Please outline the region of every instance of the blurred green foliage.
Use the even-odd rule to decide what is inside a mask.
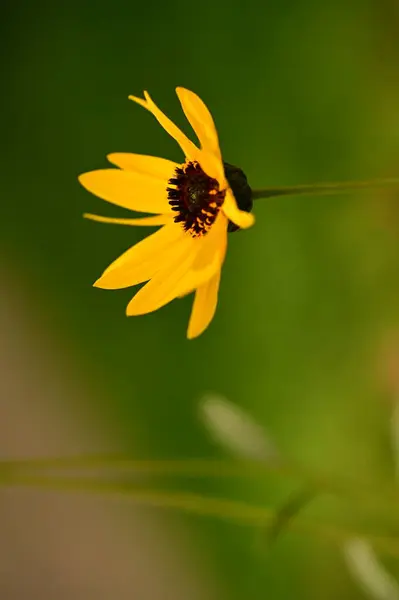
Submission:
[[[1,26],[3,50],[2,243],[8,266],[26,281],[33,315],[67,347],[99,396],[95,407],[123,447],[147,457],[185,458],[218,456],[222,451],[209,441],[196,412],[201,393],[214,389],[241,406],[248,408],[273,436],[284,453],[311,467],[370,478],[389,476],[392,472],[388,436],[389,405],[383,402],[392,392],[385,367],[384,340],[394,338],[399,327],[399,196],[391,192],[262,200],[255,205],[256,227],[230,236],[217,315],[208,332],[191,343],[184,338],[192,298],[176,301],[155,314],[127,320],[123,311],[133,291],[106,292],[90,286],[112,259],[145,235],[147,231],[85,222],[82,212],[123,216],[123,212],[80,189],[76,177],[81,172],[105,166],[107,152],[130,151],[179,159],[179,150],[151,116],[126,98],[147,88],[165,112],[185,128],[174,90],[176,85],[188,86],[204,99],[215,117],[225,159],[243,168],[254,187],[397,175],[399,167],[399,42],[399,13],[393,0],[309,0],[273,2],[141,2],[76,0],[36,3],[23,0],[13,5],[9,0]],[[358,598],[361,594],[350,580],[337,548],[310,538],[286,535],[270,554],[263,551],[262,535],[217,522],[190,521],[194,544],[198,545],[221,579],[227,599]],[[250,482],[186,482],[186,489],[277,504],[289,488],[267,478]]]

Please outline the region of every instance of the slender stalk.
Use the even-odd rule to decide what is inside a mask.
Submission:
[[[166,509],[173,509],[197,515],[220,518],[235,523],[250,526],[264,526],[275,520],[275,510],[266,507],[254,505],[244,502],[184,492],[172,492],[164,490],[157,490],[97,481],[72,478],[51,478],[39,476],[21,476],[13,477],[12,485],[22,487],[52,491],[91,493],[98,495],[109,495],[129,500],[137,504]],[[366,537],[373,545],[375,549],[394,557],[399,557],[399,540],[393,537],[379,536],[365,533],[355,528],[321,522],[314,522],[299,518],[294,521],[290,520],[286,523],[291,530],[301,533],[308,533],[328,539],[340,545],[348,539],[355,537]],[[7,486],[6,482],[0,482],[0,487]]]
[[[277,463],[250,461],[231,461],[211,459],[165,460],[135,460],[128,455],[90,455],[55,457],[43,457],[0,461],[0,485],[12,485],[16,479],[21,476],[46,474],[49,470],[52,475],[64,475],[70,470],[75,476],[84,475],[93,471],[100,476],[108,478],[118,477],[124,479],[141,476],[156,477],[219,478],[223,477],[264,478],[269,475],[301,481],[305,488],[310,488],[315,493],[321,493],[346,498],[374,508],[387,509],[396,508],[399,500],[399,489],[396,485],[385,482],[376,483],[353,480],[334,475],[310,472],[299,464],[292,464],[286,461]]]
[[[289,526],[290,521],[297,517],[300,512],[312,501],[317,497],[320,492],[309,487],[305,487],[294,493],[288,500],[288,501],[281,506],[276,511],[275,518],[271,523],[268,532],[268,536],[270,543],[274,543],[283,530]]]
[[[399,178],[390,178],[388,179],[381,179],[365,181],[356,181],[342,182],[324,183],[310,184],[282,187],[258,189],[252,191],[252,199],[254,200],[276,196],[309,195],[320,195],[343,194],[358,190],[374,189],[395,188],[399,189]]]

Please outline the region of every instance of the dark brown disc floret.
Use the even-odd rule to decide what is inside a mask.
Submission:
[[[167,189],[169,203],[172,209],[176,214],[173,220],[177,223],[181,223],[185,231],[189,232],[194,237],[199,237],[206,234],[210,229],[215,221],[221,207],[224,201],[226,190],[221,190],[217,180],[207,175],[202,169],[198,162],[189,162],[180,167],[176,168],[174,175],[168,182],[169,185]]]

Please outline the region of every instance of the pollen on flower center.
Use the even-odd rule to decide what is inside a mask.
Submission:
[[[167,188],[169,203],[176,214],[174,221],[183,225],[184,230],[188,232],[194,237],[199,237],[206,234],[210,229],[214,222],[224,201],[226,190],[220,190],[219,184],[217,180],[208,176],[202,169],[198,162],[188,162],[181,167],[176,168],[174,175],[168,182],[170,187]]]

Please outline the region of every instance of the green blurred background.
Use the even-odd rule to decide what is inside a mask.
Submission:
[[[57,359],[56,375],[49,364],[37,386],[46,385],[46,377],[73,378],[84,392],[78,403],[70,394],[54,400],[53,412],[68,416],[87,435],[86,452],[112,448],[140,458],[183,458],[227,456],[209,437],[197,414],[202,394],[215,391],[251,413],[277,443],[281,451],[311,469],[370,479],[394,476],[388,428],[392,404],[399,396],[399,195],[389,191],[325,197],[299,197],[259,200],[254,209],[257,221],[253,229],[230,236],[217,314],[209,329],[198,340],[186,341],[185,334],[192,298],[178,300],[152,315],[127,319],[123,313],[133,290],[109,292],[90,287],[109,262],[148,232],[84,221],[81,213],[123,214],[80,188],[77,174],[106,166],[106,153],[128,151],[180,159],[179,149],[149,114],[126,99],[147,89],[161,108],[188,132],[173,89],[179,84],[193,90],[205,100],[215,118],[225,160],[243,168],[252,187],[396,176],[399,169],[399,9],[395,0],[284,0],[280,2],[138,2],[78,0],[35,3],[6,1],[0,28],[3,49],[2,140],[2,294],[11,298],[1,319],[16,322],[33,337],[32,354],[47,352]],[[202,587],[201,598],[251,599],[264,598],[361,598],[365,596],[348,573],[339,547],[310,537],[287,534],[267,553],[261,531],[176,515],[168,518],[169,545],[178,547],[183,536]],[[254,481],[174,481],[175,488],[278,505],[291,486],[266,478]],[[163,592],[129,590],[131,598],[176,598],[179,576],[174,575]],[[24,388],[27,410],[46,411],[39,398]],[[26,374],[5,360],[2,369],[22,381]],[[7,425],[9,395],[4,387],[2,415]],[[12,326],[4,345],[6,358],[14,339]],[[93,431],[100,431],[107,443],[90,442]],[[71,455],[77,451],[72,437],[63,450]],[[148,569],[158,574],[148,551]],[[44,559],[42,586],[49,567]],[[11,425],[18,432],[19,420],[16,416]],[[80,597],[76,590],[65,598]]]

